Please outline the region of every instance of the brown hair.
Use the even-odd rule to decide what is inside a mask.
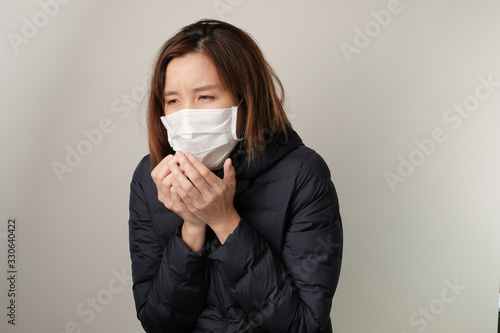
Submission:
[[[148,137],[151,162],[153,169],[166,155],[174,153],[168,142],[167,132],[159,118],[164,115],[164,90],[166,67],[172,59],[194,52],[201,53],[208,57],[214,64],[224,88],[232,94],[246,113],[244,137],[250,160],[265,151],[265,141],[268,136],[276,133],[281,130],[286,134],[286,128],[291,126],[283,107],[284,99],[284,91],[281,82],[265,59],[256,42],[244,31],[230,24],[215,20],[202,20],[183,28],[163,45],[157,56],[151,80],[151,90],[149,98],[147,122],[148,126]]]

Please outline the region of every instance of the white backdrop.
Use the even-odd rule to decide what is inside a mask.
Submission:
[[[0,0],[0,144],[1,148],[0,199],[0,286],[1,332],[45,333],[94,332],[142,332],[133,304],[128,247],[128,200],[130,179],[135,166],[147,150],[144,94],[153,57],[164,41],[183,26],[205,17],[223,19],[252,33],[282,80],[287,93],[287,107],[292,123],[307,144],[318,151],[328,162],[339,194],[345,234],[344,264],[331,316],[336,333],[485,333],[496,332],[500,263],[500,175],[499,137],[500,75],[500,2],[492,0],[465,1],[395,0],[360,1],[236,0],[121,1],[73,0]]]

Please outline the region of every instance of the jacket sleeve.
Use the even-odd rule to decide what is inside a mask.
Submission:
[[[272,332],[331,332],[330,312],[334,293],[339,279],[342,253],[342,228],[337,197],[326,162],[315,152],[304,163],[296,179],[295,192],[289,207],[289,224],[287,228],[282,254],[275,253],[257,231],[243,219],[233,233],[227,238],[226,242],[210,255],[215,261],[223,277],[226,286],[248,315],[247,319],[240,327],[240,331],[247,332],[262,329]]]
[[[133,283],[133,291],[138,318],[146,332],[150,333],[171,332],[189,332],[196,320],[204,305],[207,287],[206,260],[208,250],[207,246],[199,252],[193,253],[180,237],[180,226],[165,246],[161,244],[154,228],[147,202],[147,198],[144,188],[144,172],[140,173],[140,166],[135,171],[131,184],[130,203],[129,235]],[[179,217],[169,211],[171,218],[164,221],[164,223],[179,223]]]

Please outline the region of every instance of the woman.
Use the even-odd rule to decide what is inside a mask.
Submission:
[[[342,229],[337,198],[328,167],[318,154],[305,146],[290,124],[283,109],[283,87],[252,38],[241,30],[229,24],[213,20],[204,20],[185,27],[163,45],[155,62],[148,108],[148,130],[150,154],[142,159],[133,175],[130,200],[130,244],[135,300],[138,318],[147,332],[332,332],[330,318],[331,302],[339,278],[342,252]]]

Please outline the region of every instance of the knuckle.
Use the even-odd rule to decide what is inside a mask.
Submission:
[[[210,200],[213,202],[215,202],[219,196],[223,195],[223,190],[221,188],[217,187],[216,187],[214,188],[213,188],[209,196]]]
[[[194,183],[196,183],[200,181],[201,179],[200,175],[198,174],[196,174],[191,177],[188,178]]]
[[[206,209],[211,206],[206,202],[203,202],[203,203],[195,205],[195,208],[194,208],[197,212],[206,210]]]
[[[169,174],[168,176],[167,176],[162,179],[161,180],[162,184],[166,185],[170,185],[171,181],[170,183],[171,178]]]
[[[209,194],[211,195],[208,195],[206,200],[205,202],[205,206],[208,207],[216,203],[216,196],[213,195],[213,194]]]
[[[216,187],[216,190],[215,191],[218,196],[219,196],[223,195],[226,189],[223,187]]]
[[[187,193],[183,192],[179,192],[178,195],[181,199],[186,199],[188,197]]]
[[[201,172],[201,173],[203,177],[204,178],[206,179],[211,173],[212,172],[208,169],[203,169]]]

